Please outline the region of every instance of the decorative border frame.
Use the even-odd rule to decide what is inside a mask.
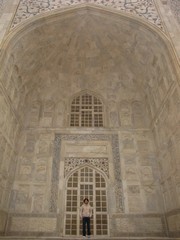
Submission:
[[[163,31],[163,27],[161,19],[155,4],[153,0],[138,0],[134,1],[124,0],[120,1],[108,0],[52,0],[54,1],[48,0],[36,0],[30,1],[24,0],[20,0],[20,2],[12,23],[12,28],[16,26],[20,23],[27,19],[31,18],[40,14],[54,10],[60,9],[64,9],[70,7],[81,5],[93,5],[101,7],[104,7],[117,10],[121,12],[126,12],[137,16],[155,25],[161,29]]]
[[[124,202],[122,185],[121,174],[120,160],[119,145],[118,134],[66,134],[55,134],[54,147],[54,155],[52,164],[51,185],[50,207],[49,208],[50,212],[55,213],[57,212],[58,187],[59,181],[59,176],[60,164],[61,158],[60,160],[61,150],[61,144],[63,140],[68,141],[73,141],[77,140],[86,141],[108,141],[111,143],[112,149],[113,162],[115,175],[115,182],[116,180],[115,188],[116,196],[117,212],[124,212]]]
[[[108,158],[101,158],[103,157],[94,158],[86,157],[88,158],[76,157],[67,157],[65,158],[64,171],[64,175],[65,177],[70,173],[77,167],[87,164],[91,166],[94,166],[104,172],[107,177],[109,178],[109,169]]]

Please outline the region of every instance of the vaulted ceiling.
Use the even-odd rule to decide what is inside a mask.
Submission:
[[[31,102],[31,99],[47,98],[57,100],[65,97],[69,97],[79,91],[86,89],[90,89],[99,93],[106,99],[112,98],[116,101],[128,98],[137,98],[144,101],[151,90],[156,89],[161,81],[165,76],[168,81],[173,81],[172,69],[167,47],[163,39],[156,30],[136,19],[120,14],[114,14],[110,12],[92,7],[86,7],[65,12],[62,14],[56,14],[42,18],[33,22],[20,31],[18,36],[15,35],[18,40],[13,41],[10,51],[14,58],[14,62],[17,67],[22,80],[21,84],[25,87],[26,91],[27,102]]]

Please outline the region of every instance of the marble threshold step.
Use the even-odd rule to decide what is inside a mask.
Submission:
[[[0,236],[0,240],[80,240],[84,239],[97,240],[180,240],[180,238],[176,238],[162,237],[93,237],[93,236],[89,238],[77,237],[33,237],[15,236]]]

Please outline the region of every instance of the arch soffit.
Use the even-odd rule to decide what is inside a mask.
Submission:
[[[13,40],[17,38],[17,40],[30,31],[34,29],[39,26],[52,22],[52,23],[60,20],[60,18],[64,19],[64,18],[79,12],[79,13],[85,11],[90,11],[96,13],[101,13],[105,15],[111,15],[115,16],[120,20],[124,20],[135,23],[145,29],[151,31],[149,32],[156,33],[165,43],[166,41],[166,45],[170,44],[172,49],[173,47],[170,38],[161,30],[158,27],[151,23],[139,17],[129,13],[125,13],[114,9],[110,9],[106,7],[101,6],[97,6],[89,4],[81,4],[77,6],[70,6],[64,9],[60,9],[52,10],[49,12],[41,13],[37,16],[32,17],[34,18],[27,19],[11,30],[9,32],[5,40],[1,45],[2,45],[6,47],[11,40],[12,39]]]
[[[0,61],[3,61],[4,53],[6,56],[6,49],[14,45],[24,36],[37,27],[42,26],[47,23],[51,23],[65,19],[67,17],[72,16],[77,13],[82,13],[80,12],[88,11],[92,13],[101,13],[105,15],[114,16],[120,21],[123,20],[136,24],[142,29],[146,30],[153,34],[155,38],[159,37],[165,47],[166,52],[169,58],[173,64],[171,64],[180,80],[180,62],[177,56],[176,50],[175,49],[170,38],[156,26],[136,16],[129,13],[125,13],[114,9],[109,9],[105,7],[100,6],[96,6],[89,4],[82,4],[77,6],[71,6],[64,9],[53,10],[49,12],[43,13],[39,15],[29,19],[21,23],[16,27],[9,32],[4,40],[0,45],[0,50],[1,50]]]

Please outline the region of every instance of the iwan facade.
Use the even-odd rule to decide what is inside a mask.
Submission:
[[[82,229],[79,210],[84,198],[88,197],[93,208],[93,215],[91,221],[92,237],[101,239],[126,238],[176,238],[180,237],[180,60],[180,0],[108,1],[81,0],[77,1],[41,0],[28,1],[22,0],[0,0],[0,175],[0,236],[30,236],[76,238],[82,237]]]

